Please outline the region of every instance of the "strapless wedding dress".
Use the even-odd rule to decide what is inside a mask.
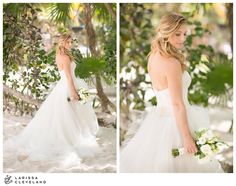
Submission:
[[[84,104],[77,101],[72,101],[68,102],[67,98],[70,97],[70,91],[65,73],[64,71],[60,71],[61,78],[42,104],[34,117],[19,135],[6,140],[4,144],[4,152],[5,156],[15,156],[17,162],[17,156],[23,156],[27,157],[27,160],[53,162],[62,161],[67,157],[71,157],[72,153],[74,160],[79,161],[85,157],[91,157],[100,152],[100,148],[96,140],[96,134],[98,131],[98,122],[90,100]],[[75,63],[71,63],[71,71],[76,89],[83,87],[82,88],[88,89],[87,85],[82,79],[75,77],[74,72],[76,65]]]
[[[183,142],[176,122],[168,88],[160,91],[154,90],[158,103],[146,116],[137,132],[134,136],[121,151],[120,158],[120,172],[125,172],[129,173],[136,172],[176,173],[183,172],[181,173],[187,172],[191,173],[198,172],[223,172],[218,161],[214,159],[202,165],[193,155],[186,154],[173,158],[171,152],[173,148],[183,148]],[[182,76],[183,92],[183,98],[186,108],[189,126],[192,133],[202,127],[209,128],[209,116],[207,110],[197,106],[190,105],[188,101],[188,88],[191,82],[191,78],[187,71],[184,71]]]

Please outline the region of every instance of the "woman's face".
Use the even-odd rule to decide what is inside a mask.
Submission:
[[[174,47],[178,49],[182,49],[184,47],[184,43],[186,39],[187,33],[187,26],[188,25],[185,24],[181,25],[179,29],[171,35],[168,39],[169,43],[174,46]]]
[[[71,38],[65,41],[65,46],[64,47],[69,50],[72,46],[72,39]]]

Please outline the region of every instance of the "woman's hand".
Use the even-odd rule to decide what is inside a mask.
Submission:
[[[81,99],[76,91],[72,93],[72,100],[80,101],[79,100]]]
[[[184,147],[186,152],[190,154],[195,154],[198,150],[194,140],[191,135],[184,137]]]

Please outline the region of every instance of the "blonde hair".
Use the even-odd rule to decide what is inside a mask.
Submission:
[[[56,50],[56,54],[58,54],[58,53],[62,55],[67,55],[70,59],[71,61],[75,59],[73,57],[69,50],[65,48],[65,43],[70,39],[72,39],[72,36],[70,34],[66,33],[64,34],[62,34],[59,38],[59,39]]]
[[[157,52],[158,50],[160,53],[160,54],[168,57],[172,57],[178,60],[181,64],[181,67],[183,71],[186,67],[185,62],[185,57],[183,53],[172,45],[170,43],[168,40],[169,37],[180,28],[183,24],[187,23],[187,20],[181,15],[175,13],[171,13],[171,14],[166,15],[161,18],[159,25],[156,30],[157,33],[151,44],[151,50],[149,54],[149,55]]]

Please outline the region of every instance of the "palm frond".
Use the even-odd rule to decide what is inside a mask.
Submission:
[[[49,15],[51,20],[54,21],[58,22],[56,23],[61,23],[65,24],[69,19],[70,21],[70,12],[72,9],[72,4],[70,3],[52,3],[51,5],[50,3],[48,10],[49,8],[50,15]]]
[[[206,80],[202,83],[202,88],[204,92],[208,93],[208,94],[215,102],[215,104],[223,105],[226,106],[228,101],[232,101],[233,87],[233,66],[232,59],[227,59],[227,56],[222,54],[218,54],[220,55],[215,55],[212,59],[212,60],[208,67],[209,67],[210,71],[208,72],[206,76]]]
[[[86,58],[80,58],[80,60],[76,62],[77,66],[76,64],[75,75],[78,76],[84,79],[92,77],[90,76],[92,75],[102,73],[104,68],[105,68],[106,63],[105,63],[104,59],[95,57],[88,57]]]

